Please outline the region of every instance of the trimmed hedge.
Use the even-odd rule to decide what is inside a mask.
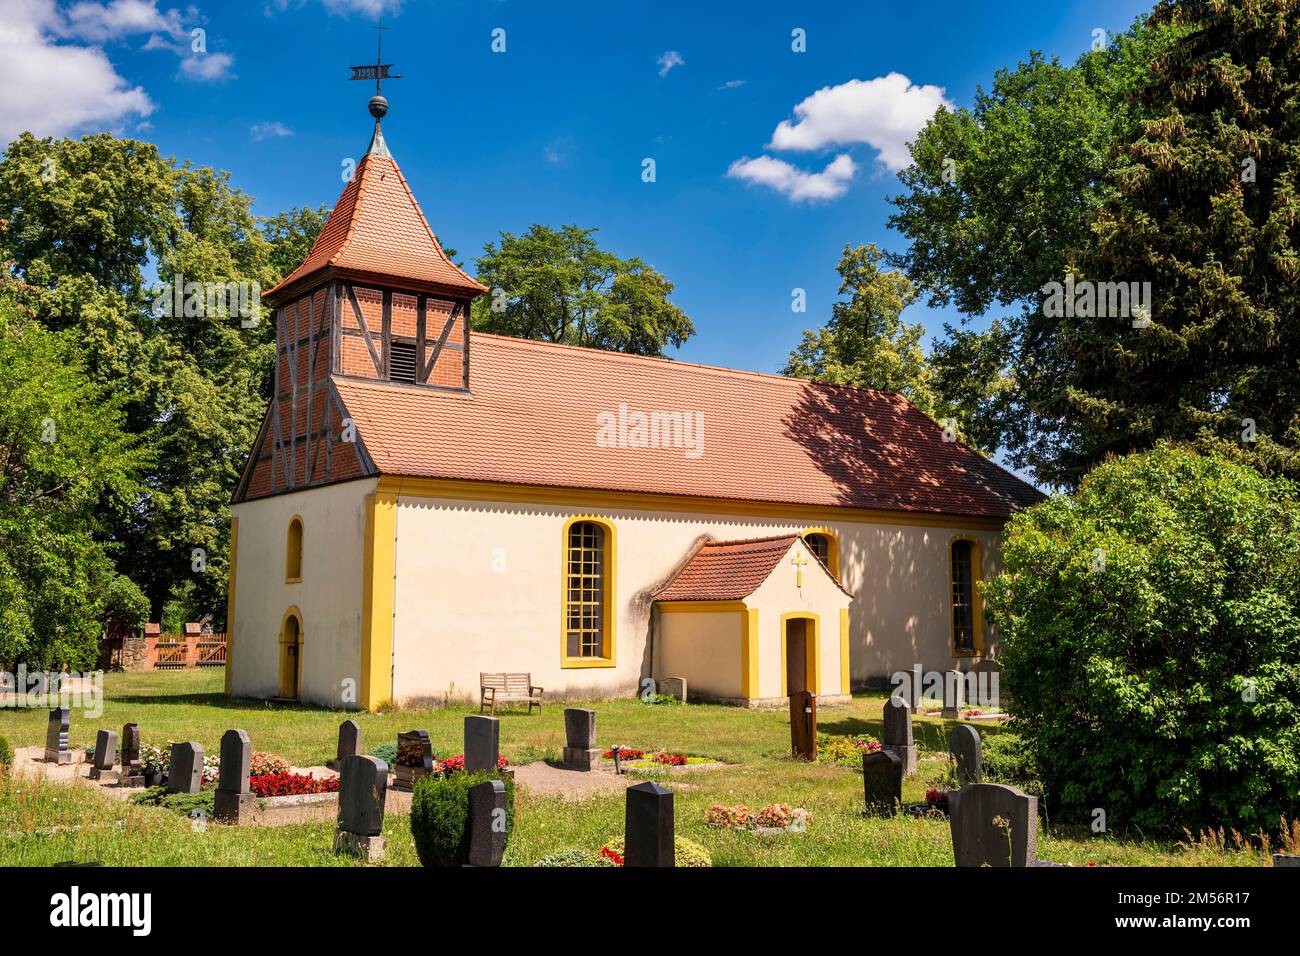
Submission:
[[[424,867],[454,867],[468,864],[470,839],[469,818],[469,790],[474,786],[491,779],[501,779],[505,785],[506,799],[506,844],[513,829],[515,808],[515,791],[513,779],[492,773],[471,774],[463,772],[456,772],[445,776],[434,774],[425,775],[416,782],[412,798],[410,825],[418,857]]]

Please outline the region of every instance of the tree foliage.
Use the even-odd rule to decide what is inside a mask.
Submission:
[[[1006,570],[985,587],[984,604],[1000,636],[1011,710],[1053,804],[1066,819],[1091,820],[1093,808],[1105,808],[1109,827],[1173,833],[1218,826],[1273,829],[1281,815],[1295,816],[1300,805],[1300,495],[1295,484],[1215,456],[1161,442],[1154,450],[1109,461],[1086,476],[1074,497],[1057,496],[1013,518],[1002,549]]]
[[[593,237],[597,230],[568,225],[556,230],[536,224],[521,236],[502,232],[497,243],[487,242],[482,256],[476,258],[477,278],[492,291],[474,303],[473,324],[478,331],[659,357],[667,346],[679,346],[694,333],[694,326],[684,312],[668,300],[674,284],[637,258],[622,259],[600,248]]]

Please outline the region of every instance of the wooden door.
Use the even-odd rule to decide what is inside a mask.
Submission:
[[[786,632],[784,638],[786,642],[786,691],[787,695],[809,690],[807,676],[807,619],[796,618],[786,621]]]
[[[280,640],[279,696],[288,699],[297,699],[299,694],[300,657],[301,647],[301,632],[297,617],[292,615],[285,620]]]

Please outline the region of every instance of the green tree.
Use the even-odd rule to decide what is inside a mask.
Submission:
[[[1005,570],[984,588],[984,605],[1000,637],[1009,708],[1059,818],[1089,821],[1094,807],[1105,808],[1109,827],[1177,834],[1184,828],[1274,829],[1283,814],[1293,818],[1300,809],[1300,499],[1295,483],[1164,442],[1151,451],[1110,460],[1085,476],[1074,496],[1057,496],[1012,518],[1002,548]]]
[[[483,256],[476,259],[477,279],[493,291],[475,302],[472,318],[474,329],[485,332],[660,357],[667,346],[680,346],[695,330],[685,313],[668,300],[674,284],[637,258],[623,259],[599,248],[592,235],[597,231],[569,225],[557,230],[536,224],[521,236],[501,232],[498,243],[486,243]]]
[[[269,255],[270,264],[278,280],[288,275],[306,259],[312,246],[328,218],[331,208],[325,204],[316,208],[298,207],[267,217],[259,218],[259,226],[263,236],[270,248]]]

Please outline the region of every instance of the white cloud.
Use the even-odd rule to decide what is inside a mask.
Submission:
[[[720,90],[728,90],[738,88],[745,85],[748,81],[741,79],[736,80],[729,80],[717,88]]]
[[[262,121],[254,124],[250,127],[249,134],[251,140],[258,142],[271,138],[278,138],[292,136],[294,132],[279,121]]]
[[[795,121],[784,120],[778,124],[767,148],[777,150],[816,150],[828,147],[862,143],[876,148],[880,161],[891,171],[901,170],[912,162],[907,147],[940,106],[952,107],[941,87],[930,85],[919,86],[900,73],[893,72],[871,80],[852,80],[839,85],[820,89],[794,107]]]
[[[204,82],[212,82],[227,79],[234,75],[230,71],[233,64],[233,56],[223,52],[210,52],[206,53],[196,53],[182,59],[180,66],[182,75],[187,79]]]
[[[732,163],[727,172],[727,176],[772,188],[794,201],[830,200],[843,195],[857,168],[851,157],[845,153],[835,157],[820,173],[808,173],[782,160],[767,156],[752,158],[744,157]]]
[[[101,49],[54,42],[54,37],[65,35],[66,26],[52,0],[7,0],[4,18],[0,19],[0,91],[0,142],[7,142],[26,129],[38,136],[62,136],[90,125],[102,127],[150,114],[155,107],[142,87],[132,86],[119,74]]]
[[[659,76],[664,78],[673,68],[686,64],[680,53],[676,51],[666,51],[655,61],[660,67]]]
[[[324,0],[324,5],[332,12],[345,15],[353,13],[360,13],[373,18],[385,13],[398,13],[402,4],[402,0]]]
[[[62,31],[64,35],[98,43],[143,33],[163,33],[178,37],[184,34],[180,15],[174,8],[164,13],[157,10],[157,0],[113,0],[105,5],[84,0],[69,7],[66,13],[66,24]]]

